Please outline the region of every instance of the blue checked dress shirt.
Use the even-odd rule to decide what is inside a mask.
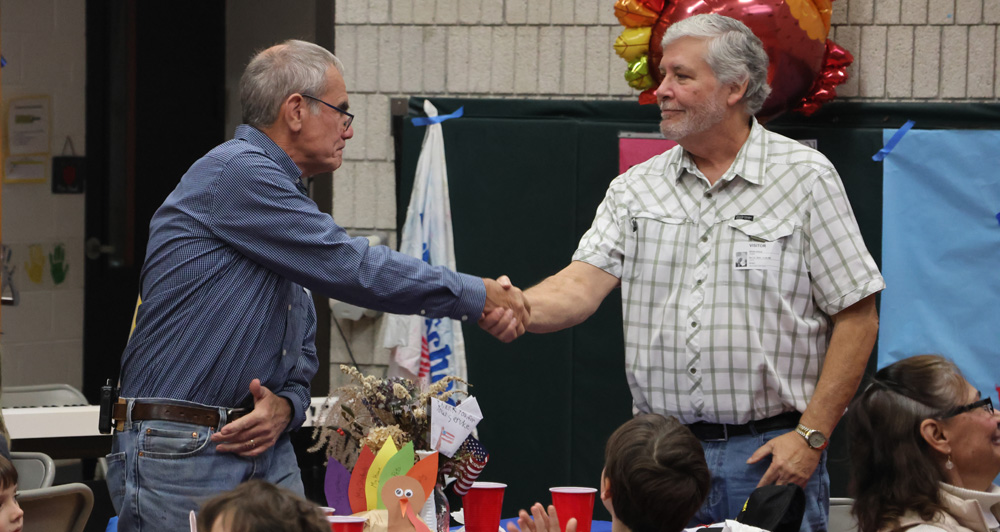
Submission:
[[[385,312],[478,320],[487,296],[481,279],[427,264],[383,246],[370,247],[367,238],[352,238],[306,195],[297,165],[260,130],[244,125],[237,127],[235,138],[213,149],[191,167],[152,218],[146,257],[140,280],[142,302],[137,312],[136,327],[121,359],[121,397],[181,399],[212,406],[253,406],[248,384],[256,377],[270,390],[290,400],[294,411],[289,430],[302,425],[310,399],[309,383],[318,366],[314,340],[317,316],[307,288],[334,299]]]

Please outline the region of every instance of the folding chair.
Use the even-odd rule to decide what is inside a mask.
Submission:
[[[7,386],[3,388],[0,404],[5,408],[85,406],[89,404],[83,393],[77,389],[67,384],[45,384],[41,385]],[[82,479],[83,474],[82,463],[79,459],[62,459],[55,461],[56,467],[56,478],[54,482],[63,483]]]
[[[854,501],[850,498],[830,498],[829,521],[829,525],[828,532],[855,532],[857,529],[857,524],[855,518],[851,513],[851,509]]]
[[[11,460],[18,474],[18,489],[23,490],[37,489],[52,486],[55,474],[55,465],[52,459],[44,453],[32,452],[11,452]]]
[[[94,504],[93,493],[88,486],[78,483],[72,483],[43,488],[20,491],[17,500],[24,513],[24,530],[30,530],[52,532],[83,532]]]
[[[84,406],[89,404],[82,392],[67,384],[46,384],[42,385],[10,386],[3,387],[0,403],[4,408],[62,406]]]

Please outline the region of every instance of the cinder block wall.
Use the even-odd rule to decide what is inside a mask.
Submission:
[[[423,95],[467,97],[553,99],[631,99],[637,96],[622,79],[625,63],[613,53],[612,43],[622,29],[613,13],[614,0],[338,0],[336,6],[336,53],[345,63],[352,108],[357,110],[356,135],[345,151],[345,164],[335,175],[333,217],[350,230],[386,230],[395,237],[394,173],[389,104],[390,98]],[[834,0],[831,37],[855,55],[848,82],[837,89],[841,99],[856,101],[996,101],[998,81],[1000,0]],[[340,322],[357,360],[376,371],[389,361],[386,353],[377,346],[379,320],[363,319],[356,322]],[[339,376],[336,365],[349,359],[337,329],[332,330],[333,383]]]
[[[3,386],[51,383],[67,383],[79,388],[82,384],[84,273],[84,194],[52,195],[50,182],[40,183],[2,183],[2,242],[11,248],[15,274],[12,282],[20,291],[20,305],[2,307],[0,346],[2,350],[2,382]],[[0,27],[3,57],[8,61],[2,72],[2,99],[5,112],[11,97],[49,95],[51,104],[51,155],[62,155],[65,138],[71,137],[76,155],[85,155],[85,2],[79,1],[30,0],[1,0],[0,5]],[[53,278],[49,256],[61,244],[65,253],[66,275]]]

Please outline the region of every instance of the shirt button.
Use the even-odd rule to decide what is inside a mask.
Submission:
[[[420,312],[421,315],[426,315],[426,310],[422,309]]]
[[[696,281],[696,285],[701,285],[703,282],[703,280],[699,279],[697,280]]]
[[[292,306],[290,303],[288,306],[288,307],[289,312],[292,308]]]
[[[697,369],[695,368],[691,368],[690,371],[691,374],[695,374],[697,373]]]
[[[691,322],[691,327],[693,327],[693,328],[698,326],[698,323],[694,321]]]
[[[284,357],[287,353],[287,349],[283,349],[282,352],[282,354]]]
[[[462,321],[466,321],[468,320],[468,316],[467,315],[463,315],[461,318]]]
[[[707,236],[703,236],[701,239],[702,242],[707,242],[709,239],[709,237]]]
[[[707,192],[706,191],[705,196],[707,199],[711,199],[713,195],[711,192]]]

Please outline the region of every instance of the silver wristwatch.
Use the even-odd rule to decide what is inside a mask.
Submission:
[[[828,446],[829,442],[826,436],[820,431],[806,427],[800,423],[795,429],[795,432],[802,436],[806,441],[810,448],[817,450],[823,450]]]

